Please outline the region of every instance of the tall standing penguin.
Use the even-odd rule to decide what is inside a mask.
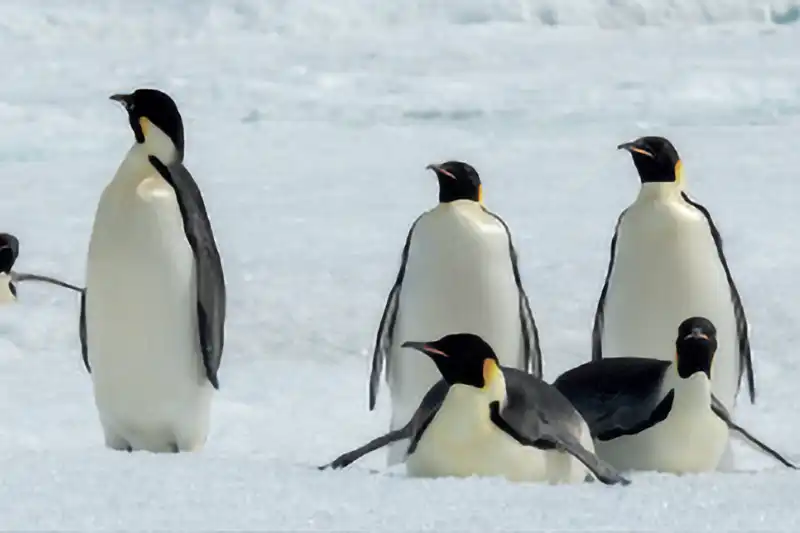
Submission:
[[[370,380],[369,409],[374,409],[384,363],[392,402],[391,430],[401,428],[409,422],[427,391],[441,378],[432,360],[414,356],[402,343],[409,339],[438,338],[454,332],[465,331],[479,335],[493,346],[502,366],[524,370],[541,378],[542,366],[538,332],[517,264],[517,256],[508,226],[501,218],[483,206],[481,181],[477,171],[465,162],[451,161],[438,165],[428,165],[438,178],[439,204],[418,217],[409,230],[403,250],[399,272],[387,300],[375,341]],[[404,440],[390,444],[387,464],[392,465],[402,461],[409,442]]]
[[[163,452],[195,451],[202,448],[208,436],[213,390],[219,387],[217,375],[223,350],[226,291],[222,265],[200,190],[184,164],[184,132],[182,118],[174,101],[165,93],[152,89],[139,89],[132,93],[110,96],[125,108],[136,140],[100,198],[89,245],[86,286],[81,303],[80,332],[83,360],[93,379],[95,400],[107,447],[117,450]]]
[[[751,402],[756,398],[747,321],[741,300],[725,258],[721,236],[708,210],[688,196],[683,187],[681,160],[674,146],[666,138],[647,136],[618,146],[631,153],[641,181],[641,189],[635,201],[620,214],[611,243],[610,259],[606,277],[597,306],[592,337],[592,360],[598,360],[604,357],[650,357],[670,361],[674,360],[674,325],[689,316],[705,316],[716,326],[718,346],[712,372],[712,391],[729,412],[733,412],[742,376],[746,370]]]

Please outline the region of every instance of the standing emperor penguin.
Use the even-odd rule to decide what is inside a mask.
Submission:
[[[682,164],[677,151],[666,138],[647,136],[618,146],[631,153],[641,181],[641,189],[635,201],[620,214],[611,243],[609,267],[596,310],[592,339],[592,360],[598,360],[604,357],[650,357],[670,361],[675,359],[674,327],[688,316],[705,316],[716,326],[718,346],[711,373],[712,391],[729,412],[733,412],[743,373],[746,369],[751,402],[756,398],[747,319],[723,251],[722,238],[707,209],[689,197],[683,189]]]
[[[172,98],[156,89],[139,89],[132,93],[110,96],[125,108],[136,140],[100,198],[89,245],[86,286],[81,303],[80,332],[83,360],[93,379],[95,400],[107,447],[117,450],[163,452],[196,451],[203,447],[208,435],[212,394],[219,386],[217,377],[223,346],[226,291],[222,265],[200,190],[184,164],[184,134],[182,118]]]
[[[391,431],[404,427],[413,416],[425,394],[441,378],[436,366],[430,359],[416,357],[410,349],[401,345],[407,340],[437,338],[454,332],[465,331],[479,335],[492,345],[502,366],[527,371],[541,378],[542,366],[538,332],[517,264],[517,256],[508,226],[501,218],[483,206],[481,180],[476,170],[464,162],[450,161],[439,165],[428,165],[438,178],[439,204],[418,217],[409,230],[403,250],[399,272],[387,300],[376,337],[370,380],[369,409],[374,409],[384,361],[392,400]],[[391,443],[387,463],[392,466],[402,461],[408,446],[407,440]]]

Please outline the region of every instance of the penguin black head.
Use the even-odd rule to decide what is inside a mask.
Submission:
[[[478,202],[482,201],[482,187],[480,178],[478,172],[470,165],[466,163],[458,161],[449,161],[439,165],[431,164],[425,167],[434,171],[437,177],[439,185],[439,199],[440,203],[448,203],[457,200],[470,200]]]
[[[146,141],[152,126],[156,127],[167,136],[174,146],[181,159],[184,152],[184,131],[182,118],[175,102],[170,96],[159,90],[143,88],[135,90],[132,94],[113,94],[110,99],[121,103],[128,113],[130,125],[134,133],[137,143],[142,144]]]
[[[410,341],[403,343],[401,347],[412,348],[429,356],[436,365],[445,381],[450,385],[461,384],[483,389],[494,377],[500,371],[497,357],[490,345],[479,336],[468,333],[460,333],[447,335],[435,341],[423,342]]]
[[[15,299],[17,295],[16,287],[11,278],[11,270],[18,256],[19,248],[19,240],[14,236],[7,233],[0,233],[0,275],[5,275],[8,289]]]
[[[14,236],[7,233],[0,233],[0,273],[9,274],[18,256],[19,250],[19,240]]]
[[[620,144],[617,148],[626,150],[630,152],[642,183],[669,183],[679,182],[681,178],[682,163],[677,151],[668,139],[656,136],[645,136],[630,142]]]
[[[716,328],[711,321],[703,317],[692,317],[683,321],[679,326],[676,340],[677,364],[677,370],[680,377],[685,379],[698,372],[703,372],[710,378],[713,359],[717,348]]]

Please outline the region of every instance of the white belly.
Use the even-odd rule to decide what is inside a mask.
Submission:
[[[738,339],[730,289],[706,220],[701,213],[684,203],[651,202],[644,204],[634,204],[624,218],[619,231],[616,256],[605,304],[605,324],[603,334],[603,357],[645,357],[673,361],[675,357],[675,341],[679,324],[690,316],[702,316],[711,320],[717,329],[718,347],[712,366],[713,391],[728,409],[733,413],[739,373]]]
[[[11,291],[10,286],[11,279],[9,275],[4,273],[0,273],[0,305],[14,302],[16,299]]]
[[[460,205],[429,214],[419,222],[415,230],[406,267],[406,272],[399,299],[399,308],[394,339],[387,366],[388,383],[392,399],[392,429],[406,425],[424,395],[441,377],[433,362],[427,357],[413,350],[400,348],[400,344],[408,340],[421,341],[435,340],[447,334],[465,332],[479,334],[493,347],[502,366],[521,368],[523,347],[519,310],[519,294],[513,275],[508,246],[508,237],[502,226],[478,207]],[[407,440],[390,447],[390,465],[401,459]]]
[[[677,390],[672,410],[666,420],[644,431],[632,436],[625,436],[606,442],[596,441],[595,446],[598,455],[620,470],[632,470],[655,471],[675,474],[709,472],[714,471],[718,466],[728,443],[729,435],[727,425],[714,414],[708,406],[709,398],[706,386],[705,399],[687,394],[680,396]],[[691,380],[701,379],[699,375]]]
[[[489,419],[489,410],[486,404],[469,405],[474,396],[467,398],[457,387],[452,387],[440,409],[420,440],[414,453],[409,456],[406,462],[406,472],[413,477],[502,477],[512,481],[546,481],[548,473],[546,452],[530,447],[522,446],[495,426]]]
[[[86,308],[88,349],[96,403],[108,440],[124,440],[135,449],[164,451],[175,444],[182,449],[195,449],[203,444],[207,433],[212,386],[205,380],[197,333],[193,255],[184,235],[177,204],[170,203],[171,188],[160,178],[149,178],[138,190],[141,195],[131,190],[104,195],[93,231],[88,259]]]

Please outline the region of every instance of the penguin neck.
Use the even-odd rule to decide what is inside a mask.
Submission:
[[[482,206],[479,202],[469,199],[460,199],[446,202],[441,202],[433,208],[432,212],[445,213],[472,214],[482,211]]]
[[[649,202],[656,201],[666,202],[680,199],[680,196],[683,189],[680,182],[652,182],[642,183],[637,201]]]
[[[117,173],[117,179],[135,187],[143,180],[157,174],[148,157],[154,156],[164,164],[168,166],[180,160],[180,155],[173,144],[166,135],[157,128],[152,127],[146,136],[143,143],[134,142],[123,160]]]
[[[711,383],[706,374],[702,372],[696,372],[687,378],[681,378],[677,372],[677,366],[673,363],[671,371],[673,383],[672,387],[675,391],[675,395],[673,409],[686,410],[695,410],[704,406],[710,409],[711,401]]]
[[[483,388],[460,384],[455,384],[450,387],[447,397],[448,403],[459,411],[459,416],[471,418],[477,417],[488,420],[490,415],[489,406],[492,402],[499,401],[502,409],[507,401],[507,393],[505,381],[500,369],[488,380]]]

